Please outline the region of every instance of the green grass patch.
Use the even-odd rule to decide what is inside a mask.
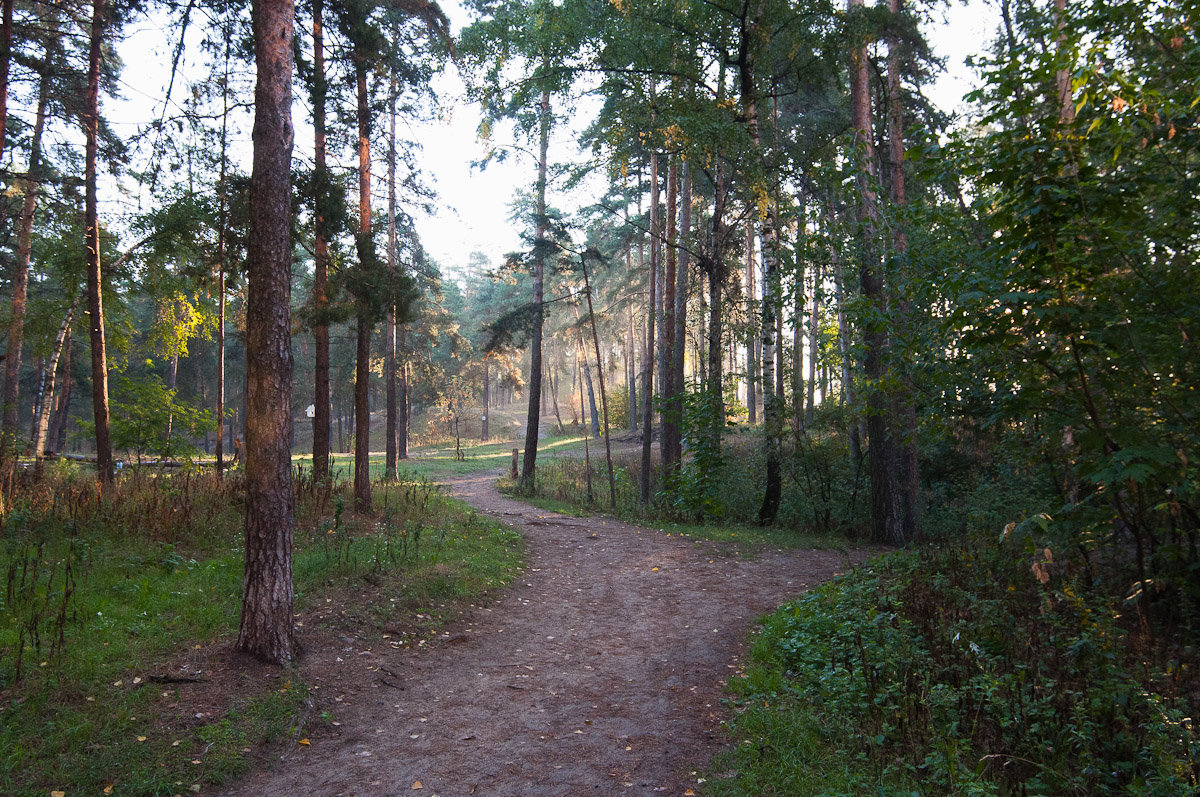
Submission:
[[[722,521],[697,513],[681,511],[669,504],[666,494],[660,494],[648,505],[641,503],[636,477],[639,467],[628,454],[614,458],[614,475],[617,497],[616,512],[611,509],[608,475],[601,441],[599,457],[593,440],[591,467],[591,501],[587,490],[588,468],[581,455],[582,439],[565,440],[544,457],[540,446],[534,495],[520,494],[520,498],[540,508],[575,516],[608,514],[629,522],[713,543],[729,553],[745,555],[767,548],[846,550],[848,540],[832,533],[792,527],[754,525],[735,519]],[[499,482],[501,491],[517,495],[516,485],[509,479],[503,477]]]
[[[239,617],[242,564],[242,487],[236,474],[219,483],[211,474],[126,475],[102,501],[91,478],[62,468],[43,483],[26,486],[5,497],[0,520],[0,566],[8,583],[0,596],[0,793],[14,795],[85,794],[178,794],[198,785],[225,783],[246,769],[246,750],[292,733],[308,691],[290,668],[246,686],[229,677],[219,705],[192,712],[186,704],[207,689],[163,680],[181,675],[180,663],[220,661],[235,637]],[[322,606],[338,607],[319,621],[370,636],[403,629],[391,637],[411,644],[515,576],[521,557],[521,536],[464,507],[421,478],[374,489],[375,514],[354,517],[345,485],[314,485],[301,479],[298,483],[294,575],[298,611],[316,619]],[[201,678],[219,678],[206,669]]]

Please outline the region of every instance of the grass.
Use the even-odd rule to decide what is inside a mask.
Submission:
[[[626,521],[713,543],[730,553],[746,556],[767,548],[847,550],[847,538],[838,535],[777,526],[761,526],[735,522],[715,522],[709,519],[696,520],[668,506],[658,496],[649,506],[641,503],[634,477],[637,466],[631,454],[613,454],[618,507],[612,511],[602,444],[592,446],[592,501],[587,499],[586,466],[582,456],[582,438],[568,438],[552,447],[540,447],[534,495],[520,495],[521,499],[541,508],[573,516],[609,514]],[[501,478],[500,490],[517,495],[517,487],[510,479]]]
[[[246,753],[258,745],[293,733],[308,692],[295,670],[283,668],[247,687],[234,684],[217,706],[194,712],[188,702],[217,684],[194,688],[160,680],[180,675],[180,664],[204,668],[203,678],[213,678],[212,661],[227,658],[239,618],[242,562],[240,493],[235,476],[219,483],[209,475],[124,476],[111,495],[99,501],[91,479],[63,467],[46,481],[5,496],[0,521],[0,565],[8,584],[0,596],[0,793],[13,795],[78,794],[175,794],[229,781],[247,767]],[[293,575],[300,621],[389,637],[399,645],[417,644],[463,608],[510,581],[520,564],[521,537],[444,496],[425,479],[375,488],[375,515],[352,517],[344,486],[329,490],[299,481]]]

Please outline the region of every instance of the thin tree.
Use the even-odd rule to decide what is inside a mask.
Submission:
[[[291,120],[294,8],[291,0],[256,0],[252,12],[257,73],[247,258],[248,262],[246,422],[246,535],[241,624],[236,649],[272,664],[290,663],[296,655],[293,622],[292,550],[294,519],[290,442],[292,361],[290,334],[290,302],[291,224],[290,177],[293,129]]]
[[[98,476],[102,489],[112,485],[114,465],[109,420],[109,396],[102,288],[103,282],[98,214],[97,177],[99,130],[99,89],[102,51],[108,15],[104,0],[93,0],[89,39],[89,64],[84,108],[81,116],[85,139],[85,245],[87,256],[87,284],[92,374],[92,391]]]
[[[314,137],[314,265],[313,304],[316,318],[313,327],[315,352],[314,375],[313,456],[313,476],[315,480],[326,480],[329,476],[330,450],[330,364],[328,298],[330,215],[328,207],[331,198],[329,170],[327,166],[326,123],[327,81],[325,73],[324,42],[324,0],[312,0],[313,70],[311,94]]]
[[[542,378],[542,352],[544,317],[544,264],[547,250],[551,245],[547,237],[546,196],[549,136],[551,120],[549,87],[544,87],[541,93],[539,104],[539,149],[538,174],[535,189],[535,233],[533,267],[532,331],[530,377],[528,386],[529,398],[526,422],[525,449],[523,454],[519,485],[524,492],[533,491],[541,408]]]
[[[4,364],[3,419],[0,428],[0,457],[10,466],[15,459],[18,417],[19,377],[35,212],[42,179],[41,150],[50,92],[52,52],[57,40],[51,38],[45,49],[45,57],[39,82],[37,106],[29,154],[28,172],[22,183],[24,194],[20,218],[16,269],[12,287],[11,318],[8,332],[7,353]],[[41,453],[35,446],[35,456],[40,457]]]

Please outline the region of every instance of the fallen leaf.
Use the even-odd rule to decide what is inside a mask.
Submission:
[[[423,789],[423,785],[420,780],[413,782],[411,789],[414,790],[418,790]]]
[[[112,794],[114,789],[114,784],[108,784],[103,790],[103,794]]]
[[[656,566],[652,568],[652,572],[656,572],[660,569]]]
[[[694,797],[695,792],[691,789],[687,789],[684,793],[685,797]]]
[[[306,738],[298,740],[298,744],[308,746],[311,744],[309,739]]]
[[[65,791],[53,790],[51,792],[51,797],[65,797]]]
[[[135,685],[139,684],[143,681],[141,677],[135,677],[132,682]]]
[[[138,742],[142,742],[146,741],[147,737],[145,736],[139,736],[141,735],[137,736],[137,740]]]

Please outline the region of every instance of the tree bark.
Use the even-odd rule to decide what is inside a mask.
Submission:
[[[88,259],[87,278],[92,374],[92,391],[98,476],[102,489],[111,486],[114,477],[113,470],[114,465],[109,423],[109,397],[102,289],[103,284],[98,215],[97,180],[99,121],[99,86],[103,39],[107,13],[103,0],[93,0],[89,48],[89,67],[85,108],[82,115],[85,139],[85,245]]]
[[[73,340],[72,329],[68,325],[63,347],[63,357],[61,366],[62,376],[62,383],[59,389],[55,412],[53,416],[47,442],[48,449],[58,452],[66,451],[67,441],[66,431],[73,385],[72,372],[72,348]]]
[[[675,388],[669,408],[670,412],[678,419],[679,430],[672,441],[673,450],[672,457],[677,464],[682,465],[683,434],[683,400],[685,388],[686,334],[690,255],[686,245],[691,232],[692,177],[689,165],[684,162],[681,177],[680,199],[681,207],[678,234],[678,239],[686,244],[680,249],[676,275],[674,320],[675,328],[673,338],[675,343],[672,354],[673,383]]]
[[[395,304],[389,306],[386,322],[386,344],[384,368],[386,417],[385,479],[391,481],[398,480],[397,439],[397,422],[396,337],[397,321]],[[396,107],[398,94],[396,74],[393,67],[390,78],[388,116],[389,120],[388,151],[388,216],[387,229],[388,241],[387,264],[389,275],[395,276],[397,269],[397,239],[396,220],[397,210],[396,187]]]
[[[658,258],[659,248],[657,244],[659,191],[658,182],[658,153],[653,150],[650,154],[651,203],[650,212],[650,252],[647,314],[643,377],[641,473],[640,478],[640,499],[643,504],[649,503],[651,493],[651,479],[652,461],[651,452],[653,432],[653,392],[655,353],[655,330],[656,286],[658,279]]]
[[[223,438],[226,392],[226,331],[225,327],[227,304],[226,295],[227,241],[229,229],[227,186],[229,93],[229,62],[231,54],[231,42],[227,37],[224,54],[224,79],[222,85],[222,113],[219,185],[218,236],[217,249],[217,290],[218,294],[216,414],[217,430],[215,446],[216,472],[218,479],[223,478],[224,462]]]
[[[6,147],[7,114],[13,29],[14,0],[3,0],[0,15],[0,160],[2,160]]]
[[[490,438],[489,431],[489,421],[491,397],[490,378],[490,364],[488,356],[486,354],[482,361],[483,369],[483,390],[481,426],[481,442],[488,442]]]
[[[314,207],[314,270],[313,301],[316,317],[313,330],[315,348],[313,442],[313,480],[323,481],[329,479],[331,422],[330,415],[330,351],[328,313],[328,221],[325,217],[325,204],[329,187],[329,175],[326,158],[326,107],[327,85],[325,75],[323,33],[323,0],[313,0],[313,85],[312,89],[314,144],[314,173],[316,188]]]
[[[539,151],[538,174],[535,192],[535,213],[536,217],[535,254],[533,265],[533,323],[529,388],[529,402],[526,425],[525,446],[519,483],[520,490],[527,492],[533,492],[541,410],[543,325],[544,321],[544,266],[545,250],[548,245],[545,202],[550,124],[549,88],[543,88],[539,105]]]
[[[678,249],[677,228],[678,182],[679,178],[678,157],[671,157],[667,175],[666,218],[666,241],[663,307],[664,313],[661,328],[661,357],[663,365],[660,371],[662,401],[660,449],[663,463],[664,477],[677,470],[680,464],[680,414],[675,412],[676,396],[683,387],[674,380],[674,350],[677,344],[675,336],[675,323]]]
[[[922,535],[919,453],[917,440],[918,422],[915,405],[915,385],[910,367],[900,366],[902,390],[894,392],[893,418],[896,425],[893,436],[898,450],[900,512],[903,540],[914,540]],[[892,206],[899,211],[906,205],[906,189],[903,109],[901,93],[901,67],[898,37],[892,32],[888,37],[888,133],[891,174]],[[893,302],[896,314],[895,325],[905,330],[911,325],[911,305],[902,288],[894,287],[907,285],[908,257],[909,248],[903,220],[899,218],[892,223],[894,264],[899,279],[893,281]],[[888,0],[888,9],[894,15],[901,14],[901,0]],[[1065,105],[1072,110],[1069,79],[1066,85]]]
[[[369,398],[371,321],[368,306],[369,298],[360,295],[356,300],[358,307],[356,322],[356,372],[354,396],[355,413],[354,486],[355,510],[368,513],[372,507],[369,466],[370,415]],[[368,94],[366,56],[356,48],[354,53],[357,107],[359,179],[359,225],[358,230],[360,261],[359,268],[365,269],[373,265],[366,262],[363,254],[374,249],[370,248],[371,226],[371,200],[370,110]]]
[[[756,302],[756,294],[754,238],[754,225],[752,219],[748,219],[746,226],[745,253],[746,274],[745,283],[747,312],[751,319],[761,312]],[[757,405],[758,401],[757,388],[757,377],[758,367],[755,341],[750,341],[747,346],[746,361],[747,380],[746,398],[749,426],[755,426],[758,422]],[[758,342],[761,343],[761,335]]]
[[[246,535],[241,624],[236,647],[240,651],[272,664],[290,663],[297,653],[293,625],[292,549],[294,517],[290,447],[292,359],[290,340],[290,284],[291,238],[290,173],[293,132],[291,117],[294,7],[291,0],[256,0],[252,9],[257,73],[247,260],[248,268],[246,418]]]
[[[852,70],[851,103],[858,191],[860,237],[862,246],[859,275],[867,315],[864,325],[864,367],[867,395],[868,469],[871,483],[872,537],[876,543],[903,544],[904,538],[897,487],[895,447],[891,434],[893,426],[890,398],[884,386],[888,359],[888,340],[885,326],[886,302],[884,285],[880,272],[878,239],[880,230],[878,200],[875,188],[877,174],[872,130],[869,67],[865,42],[857,42],[851,53]],[[863,6],[863,0],[848,0],[848,11],[854,13]]]
[[[35,472],[40,473],[45,454],[46,442],[49,436],[50,421],[54,404],[56,376],[61,356],[69,338],[71,325],[73,321],[77,302],[72,302],[66,313],[58,334],[47,370],[45,396],[38,414],[33,441],[33,446],[35,461]]]
[[[42,179],[41,160],[42,141],[49,98],[51,45],[46,45],[46,64],[39,81],[37,108],[30,147],[28,172],[23,184],[24,193],[20,221],[16,269],[13,281],[10,322],[4,367],[3,418],[0,428],[0,460],[11,465],[17,453],[17,434],[19,399],[19,379],[25,314],[35,212]],[[5,0],[6,25],[11,36],[11,0]],[[35,447],[35,456],[40,456],[39,450]]]

